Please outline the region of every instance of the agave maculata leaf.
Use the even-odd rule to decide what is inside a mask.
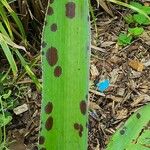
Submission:
[[[120,129],[113,135],[111,140],[107,147],[107,150],[146,150],[150,149],[150,104],[143,106],[143,108],[142,108],[131,116],[126,122],[121,129]]]
[[[47,12],[45,20],[45,25],[43,30],[42,45],[42,57],[43,79],[42,105],[41,116],[41,128],[39,140],[39,148],[49,150],[69,150],[71,149],[76,150],[80,150],[87,149],[87,110],[88,88],[89,69],[90,41],[90,34],[88,4],[88,0],[50,0],[48,5]]]

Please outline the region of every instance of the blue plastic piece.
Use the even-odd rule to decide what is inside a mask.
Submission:
[[[100,82],[96,85],[99,91],[102,92],[106,90],[110,85],[110,83],[108,79],[106,80],[104,80]]]

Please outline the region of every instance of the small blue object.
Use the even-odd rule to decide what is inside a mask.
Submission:
[[[104,80],[100,82],[96,85],[99,91],[102,92],[104,91],[109,87],[110,83],[108,79],[106,80]]]

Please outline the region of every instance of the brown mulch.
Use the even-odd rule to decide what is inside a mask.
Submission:
[[[91,55],[90,79],[89,102],[89,126],[88,124],[89,132],[89,150],[104,150],[110,138],[115,132],[125,121],[132,113],[145,104],[150,101],[150,57],[149,36],[145,36],[148,34],[149,27],[146,27],[145,30],[147,34],[139,38],[134,40],[131,44],[127,46],[122,48],[117,45],[117,38],[120,32],[127,30],[127,25],[124,21],[122,17],[126,11],[122,11],[122,16],[120,12],[119,14],[120,9],[118,7],[115,11],[115,7],[112,8],[115,13],[113,18],[100,8],[97,8],[94,2],[93,7],[96,18],[96,22],[97,30],[92,18],[91,19],[92,46]],[[33,84],[29,88],[29,83],[26,87],[19,84],[22,90],[18,91],[23,93],[19,97],[19,101],[20,105],[26,103],[27,103],[29,107],[29,111],[23,113],[18,116],[14,114],[12,124],[8,128],[8,137],[13,140],[16,139],[17,141],[16,143],[11,145],[12,149],[16,149],[20,150],[27,149],[29,150],[36,149],[36,146],[39,128],[39,124],[41,96]],[[38,34],[40,33],[42,24],[43,18],[41,18],[37,21],[38,16],[36,16],[33,20],[28,16],[30,19],[28,20],[29,24],[31,37],[34,37],[30,40],[34,46],[35,43],[35,49],[40,49],[40,41],[33,42],[37,35],[39,41],[41,36],[35,34],[37,33],[32,31],[34,20],[36,18],[37,24],[35,24],[41,26],[36,28]],[[98,91],[95,84],[104,79],[109,79],[111,84],[109,88],[102,93]],[[129,65],[131,60],[138,60],[144,67],[142,71],[138,71]],[[39,76],[41,75],[41,70],[39,70],[40,66],[36,71]],[[25,81],[29,80],[28,78],[24,78]],[[25,28],[28,30],[28,27]],[[32,53],[35,54],[36,52]]]
[[[105,149],[108,143],[111,136],[125,121],[130,115],[140,107],[150,101],[150,51],[150,43],[148,43],[149,37],[148,35],[146,39],[144,34],[139,38],[134,40],[131,44],[125,47],[119,47],[116,42],[117,38],[121,31],[127,30],[127,25],[121,17],[125,14],[117,15],[113,18],[109,16],[106,12],[101,12],[96,18],[97,30],[97,34],[95,31],[95,26],[96,25],[92,24],[92,44],[91,65],[90,74],[91,72],[90,83],[90,91],[89,114],[89,150],[101,150]],[[109,79],[110,83],[110,87],[102,93],[97,90],[96,85],[97,82],[104,80],[105,79]],[[145,33],[143,34],[149,33],[149,27],[145,27]],[[142,65],[141,69],[137,69],[137,62]],[[132,61],[135,64],[130,65]]]

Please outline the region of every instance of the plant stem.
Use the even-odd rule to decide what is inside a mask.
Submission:
[[[3,125],[3,143],[7,142],[6,141],[6,133],[5,122]],[[0,96],[0,102],[2,113],[4,119],[5,117],[4,108],[3,107],[2,96]]]

